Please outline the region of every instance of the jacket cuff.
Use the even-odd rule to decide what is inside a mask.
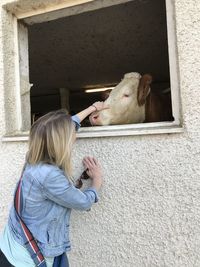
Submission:
[[[71,116],[72,121],[75,123],[75,126],[77,132],[81,126],[79,117],[76,115],[72,115],[74,116]]]
[[[97,191],[94,187],[89,187],[89,188],[84,191],[85,192],[89,192],[87,191],[93,192],[95,198],[94,199],[94,203],[98,202],[99,198]]]

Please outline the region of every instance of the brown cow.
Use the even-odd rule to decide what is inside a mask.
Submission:
[[[109,96],[107,91],[106,93],[108,96],[104,104],[109,105],[109,109],[104,110],[95,112],[91,114],[89,118],[91,125],[104,125],[121,124],[125,124],[147,122],[172,121],[173,119],[171,108],[171,98],[170,91],[166,93],[158,92],[151,89],[150,85],[152,82],[152,76],[148,74],[142,76],[138,73],[129,73],[124,75],[124,79],[111,91]]]

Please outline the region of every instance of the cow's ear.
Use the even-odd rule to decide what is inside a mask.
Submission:
[[[152,76],[148,74],[146,74],[142,76],[139,83],[137,97],[139,107],[140,106],[144,105],[146,101],[146,99],[150,92],[150,85],[152,81]]]
[[[101,99],[104,101],[109,97],[110,93],[112,90],[110,89],[107,90],[102,92],[101,95]]]

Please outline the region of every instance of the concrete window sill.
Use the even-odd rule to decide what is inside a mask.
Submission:
[[[101,126],[89,127],[85,127],[81,128],[77,134],[77,138],[87,138],[102,137],[129,136],[144,135],[163,134],[167,134],[180,133],[184,132],[184,130],[182,126],[177,125],[176,126],[174,122],[160,122],[156,123],[149,123],[145,124],[143,123],[139,124],[123,125]],[[17,133],[3,136],[2,141],[5,142],[19,142],[28,141],[28,138],[29,132],[19,132]]]

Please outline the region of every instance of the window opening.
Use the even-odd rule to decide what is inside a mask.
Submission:
[[[113,87],[120,83],[125,74],[135,72],[142,74],[150,73],[153,78],[151,85],[151,89],[158,94],[169,95],[168,108],[172,111],[170,91],[171,86],[170,82],[169,59],[167,33],[166,8],[164,0],[158,0],[152,1],[148,0],[146,1],[132,1],[125,3],[58,19],[51,21],[28,25],[29,71],[31,87],[31,118],[32,122],[42,115],[52,110],[60,108],[67,108],[70,114],[74,114],[84,108],[96,101],[102,100],[102,92],[86,93],[86,90]],[[91,126],[89,120],[85,120],[83,126]],[[168,121],[173,121],[173,116]],[[113,124],[123,124],[123,122]]]

